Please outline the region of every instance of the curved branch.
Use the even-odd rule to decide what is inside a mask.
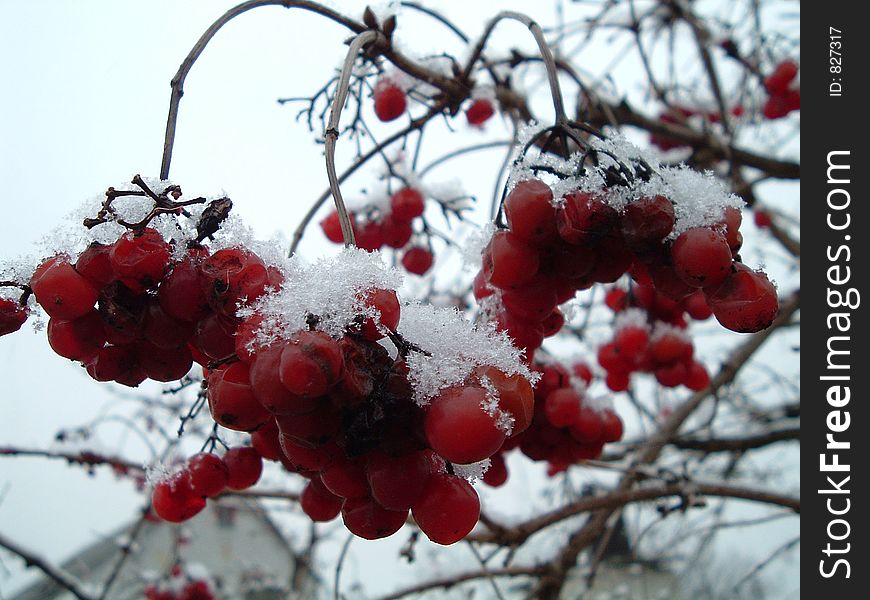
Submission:
[[[221,28],[235,18],[252,9],[267,6],[281,6],[287,8],[300,8],[326,17],[348,28],[356,33],[360,33],[366,29],[365,25],[345,17],[339,13],[319,4],[305,0],[249,0],[230,9],[215,21],[200,37],[183,61],[171,82],[172,89],[166,127],[160,175],[160,179],[168,179],[176,129],[180,102],[184,92],[183,87],[186,78],[193,66],[208,44]]]
[[[536,576],[542,572],[542,567],[533,567],[513,566],[499,569],[490,569],[464,573],[453,575],[408,587],[380,598],[378,600],[394,600],[436,589],[446,590],[457,584],[490,577],[503,577]]]
[[[53,565],[43,558],[16,543],[0,532],[0,546],[23,559],[27,567],[35,567],[42,571],[43,573],[79,600],[94,600],[94,597],[85,592],[75,577],[60,568]]]

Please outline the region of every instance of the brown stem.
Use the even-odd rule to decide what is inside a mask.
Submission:
[[[491,577],[509,577],[538,576],[542,571],[542,567],[513,566],[499,569],[491,569],[457,574],[408,587],[379,598],[379,600],[395,600],[434,589],[441,589],[446,590],[460,583]]]
[[[53,565],[45,559],[27,549],[0,533],[0,546],[23,559],[27,567],[35,567],[42,571],[43,573],[79,600],[94,600],[94,597],[85,592],[76,578],[62,569]]]

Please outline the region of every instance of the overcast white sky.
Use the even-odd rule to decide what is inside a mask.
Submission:
[[[0,76],[4,89],[0,97],[0,259],[23,254],[84,200],[136,174],[158,175],[171,77],[199,34],[234,1],[113,2],[109,0],[21,2],[0,1]],[[188,193],[207,194],[223,189],[234,199],[236,209],[262,238],[290,234],[311,201],[327,187],[322,155],[306,128],[294,122],[295,108],[277,105],[277,97],[305,95],[320,87],[345,54],[345,31],[312,15],[267,7],[239,18],[218,35],[197,63],[186,84],[171,175]],[[118,484],[102,469],[94,480],[66,465],[31,459],[1,460],[0,465],[0,531],[58,561],[81,545],[108,533],[132,516],[143,498],[127,483]],[[51,352],[42,333],[32,334],[27,328],[18,334],[0,339],[0,373],[3,383],[0,444],[48,448],[57,429],[86,421],[118,401],[76,367]],[[473,36],[480,32],[485,17],[505,8],[532,11],[543,24],[553,23],[553,2],[491,1],[437,3]],[[436,25],[412,26],[423,21],[411,16],[396,35],[418,55],[443,51],[445,44],[458,53],[455,37]],[[443,169],[444,180],[461,175],[468,181],[485,172],[477,192],[487,199],[502,154],[495,151]],[[0,595],[12,592],[27,580],[17,560],[4,560],[0,570]],[[527,32],[520,25],[508,25],[502,35],[514,45],[532,48]],[[302,249],[309,256],[331,250],[315,230]],[[365,2],[347,1],[331,3],[352,16],[360,15]],[[506,130],[494,126],[474,139],[504,139]],[[352,150],[339,148],[339,159],[349,157]],[[364,177],[348,188],[363,187]]]

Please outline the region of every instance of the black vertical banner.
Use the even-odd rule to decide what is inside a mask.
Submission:
[[[870,542],[867,526],[870,440],[870,413],[864,387],[870,374],[870,362],[862,349],[867,340],[865,297],[867,272],[870,267],[870,217],[864,180],[870,181],[866,138],[868,106],[864,80],[870,49],[870,31],[861,13],[863,2],[804,2],[801,27],[802,163],[802,223],[806,225],[802,239],[802,361],[803,395],[808,401],[802,404],[802,499],[801,586],[806,598],[854,599],[868,597],[870,574],[867,547]]]

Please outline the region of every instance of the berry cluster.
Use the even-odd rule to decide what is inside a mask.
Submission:
[[[185,573],[181,565],[175,564],[170,571],[168,580],[157,583],[149,583],[143,591],[145,600],[215,600],[217,597],[209,581],[205,578],[199,577],[189,573]]]
[[[784,60],[776,66],[775,71],[764,80],[764,87],[768,94],[768,98],[763,107],[762,112],[764,117],[771,120],[782,118],[792,112],[800,109],[800,88],[794,84],[799,68],[796,62],[789,60]]]
[[[360,294],[361,301],[376,317],[360,314],[339,339],[315,328],[318,318],[309,319],[311,327],[267,344],[256,337],[263,317],[255,311],[239,326],[235,347],[239,360],[209,370],[207,381],[209,407],[214,421],[230,429],[252,431],[252,445],[264,458],[281,462],[286,469],[310,479],[301,497],[302,508],[314,521],[327,521],[341,514],[349,531],[371,540],[392,535],[407,521],[409,510],[422,531],[439,544],[450,544],[462,539],[477,523],[480,501],[468,481],[454,474],[454,467],[483,461],[498,451],[509,435],[528,427],[534,401],[530,382],[520,375],[508,376],[493,367],[477,367],[465,383],[444,388],[423,408],[416,403],[404,356],[415,350],[396,333],[402,311],[395,291],[372,288]],[[400,351],[394,359],[378,341],[387,336]]]
[[[147,378],[162,382],[178,380],[188,373],[194,360],[203,365],[226,358],[234,352],[234,335],[240,321],[235,315],[239,305],[252,302],[269,287],[279,286],[282,278],[277,270],[269,268],[252,252],[243,248],[220,249],[211,256],[205,246],[190,247],[181,259],[174,259],[172,246],[154,229],[144,228],[141,232],[129,231],[112,244],[93,243],[72,263],[67,255],[57,255],[43,262],[35,271],[30,282],[36,300],[49,316],[48,341],[56,354],[82,363],[91,377],[98,381],[114,381],[134,388]]]
[[[573,192],[566,195],[557,206],[550,186],[536,178],[519,182],[504,200],[508,228],[496,231],[483,253],[483,266],[474,283],[474,297],[485,301],[499,329],[507,331],[530,360],[544,338],[558,333],[565,321],[557,306],[572,298],[577,291],[598,283],[613,283],[634,266],[648,276],[653,289],[676,302],[700,290],[718,320],[726,328],[740,332],[758,331],[770,325],[779,308],[775,289],[763,273],[757,272],[732,259],[743,241],[739,233],[740,212],[732,207],[725,210],[722,222],[706,227],[692,227],[670,241],[676,220],[673,203],[663,195],[644,196],[630,202],[619,211],[609,204],[604,193]]]
[[[388,77],[384,77],[375,84],[374,91],[374,108],[376,115],[381,122],[390,122],[402,116],[405,112],[407,108],[407,99],[405,91],[396,81]]]
[[[0,298],[0,336],[9,334],[19,330],[27,319],[28,315],[27,309],[18,303],[8,299]]]
[[[235,447],[227,450],[223,458],[211,453],[200,453],[191,457],[183,468],[156,482],[152,494],[152,507],[155,513],[164,520],[176,523],[188,520],[205,508],[207,499],[221,494],[225,489],[236,490],[244,490],[254,485],[259,480],[263,467],[261,455],[256,449],[249,447]]]
[[[413,221],[422,216],[425,209],[425,200],[421,192],[411,187],[405,187],[390,195],[389,210],[373,212],[365,218],[350,212],[357,247],[370,251],[379,250],[385,246],[398,250],[403,250],[401,262],[406,271],[418,275],[423,275],[431,268],[434,258],[430,249],[421,245],[410,243],[414,234]],[[329,240],[337,244],[344,243],[338,211],[333,210],[320,224],[324,233]]]
[[[605,443],[620,441],[623,433],[622,421],[613,409],[601,406],[588,395],[587,387],[592,381],[592,373],[585,364],[579,363],[572,368],[573,375],[560,365],[537,363],[532,367],[542,375],[534,391],[535,402],[532,421],[528,429],[513,440],[509,447],[518,446],[523,454],[535,461],[545,461],[549,463],[548,474],[553,476],[579,461],[598,458]],[[499,463],[499,469],[490,469],[483,480],[491,485],[500,485],[507,478],[503,458]]]

